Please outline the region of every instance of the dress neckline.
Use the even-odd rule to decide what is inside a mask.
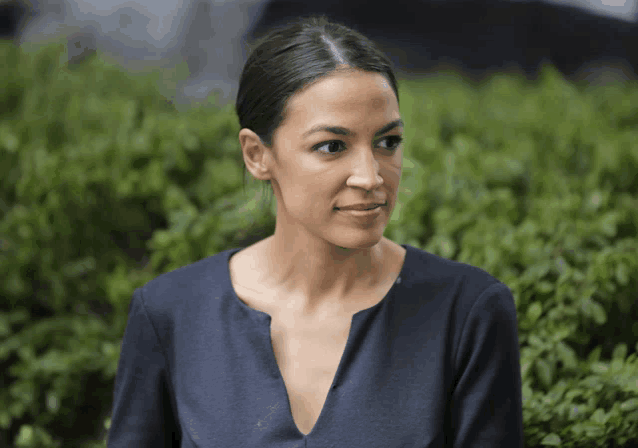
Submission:
[[[290,424],[304,440],[310,437],[316,432],[317,428],[325,417],[326,409],[332,406],[333,396],[333,391],[337,386],[337,384],[343,374],[344,364],[349,357],[352,350],[353,340],[353,335],[358,329],[358,324],[355,329],[355,324],[361,316],[366,315],[374,310],[381,308],[393,296],[396,289],[396,285],[401,283],[401,279],[405,276],[408,259],[411,255],[411,251],[407,244],[400,244],[406,251],[402,265],[399,274],[386,294],[380,301],[370,307],[360,310],[352,315],[350,325],[349,331],[344,350],[341,356],[329,390],[318,416],[314,424],[309,433],[303,433],[297,425],[292,414],[291,403],[287,387],[280,369],[271,343],[269,344],[271,349],[268,358],[269,367],[277,376],[284,394],[288,402],[288,419]],[[236,253],[243,249],[241,248],[227,250],[225,262],[225,278],[232,292],[232,299],[244,310],[250,314],[268,322],[268,338],[272,337],[270,333],[272,320],[272,316],[265,312],[252,308],[240,300],[232,284],[229,263],[231,258]]]
[[[230,271],[230,259],[238,252],[246,248],[234,248],[226,251],[225,264],[225,279],[232,293],[232,300],[239,305],[242,309],[247,311],[254,316],[271,321],[273,316],[263,311],[258,310],[249,306],[240,299],[232,283]],[[404,244],[400,244],[406,251],[402,265],[397,278],[393,281],[392,285],[383,298],[375,304],[367,308],[361,310],[353,314],[352,318],[353,322],[357,316],[364,314],[382,306],[387,302],[392,295],[396,285],[401,283],[403,277],[405,277],[405,271],[408,264],[408,259],[411,255],[410,245]]]

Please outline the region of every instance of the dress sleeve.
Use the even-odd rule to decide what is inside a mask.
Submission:
[[[489,287],[474,303],[465,322],[455,358],[455,381],[450,404],[449,435],[447,446],[455,448],[523,448],[524,442],[522,407],[522,386],[516,309],[512,294],[507,286],[499,282]]]
[[[173,410],[165,356],[152,323],[144,307],[141,289],[136,289],[130,304],[127,324],[123,338],[114,387],[111,421],[107,439],[107,448],[164,448],[179,447],[181,437]]]

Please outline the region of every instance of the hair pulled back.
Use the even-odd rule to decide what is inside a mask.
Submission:
[[[387,78],[399,102],[398,87],[392,62],[377,46],[374,42],[360,33],[340,23],[330,21],[325,15],[312,15],[299,18],[282,26],[275,27],[251,44],[252,48],[241,73],[235,107],[241,129],[248,128],[258,135],[264,145],[271,147],[273,134],[286,118],[288,100],[296,93],[336,71],[341,66],[380,74]],[[244,188],[246,181],[246,167],[244,173]]]

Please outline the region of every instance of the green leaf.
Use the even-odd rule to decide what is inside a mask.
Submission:
[[[606,313],[603,307],[599,303],[594,300],[590,298],[587,298],[582,301],[582,310],[585,315],[592,318],[598,325],[602,325],[606,323],[607,319]]]
[[[543,438],[541,442],[541,445],[550,446],[560,446],[560,445],[562,441],[560,437],[556,434],[554,433],[550,433]]]
[[[17,438],[17,446],[28,446],[32,444],[33,440],[33,430],[32,426],[24,424],[20,428],[19,434]]]
[[[541,315],[542,313],[542,307],[540,303],[536,301],[528,308],[527,313],[527,318],[529,319],[531,323],[535,323]]]
[[[587,359],[589,363],[594,363],[599,361],[602,350],[602,346],[598,346],[591,351]]]
[[[10,413],[7,411],[0,411],[0,428],[5,429],[5,430],[9,428],[12,419]]]
[[[91,256],[88,256],[81,259],[72,261],[68,263],[62,267],[62,271],[66,277],[70,278],[74,278],[82,275],[88,272],[95,270],[96,266],[96,262],[95,258]]]
[[[558,327],[552,330],[551,333],[551,339],[553,342],[557,342],[562,341],[566,338],[571,334],[574,333],[572,329],[566,326],[558,326]]]
[[[8,125],[4,124],[0,129],[0,148],[4,148],[7,152],[11,153],[15,153],[17,150],[20,142],[19,141],[15,134],[12,133]]]
[[[609,371],[609,367],[607,364],[600,362],[595,362],[590,365],[590,369],[593,373],[602,374],[607,374]]]
[[[551,262],[546,260],[538,263],[528,268],[523,274],[523,276],[527,277],[531,280],[538,280],[544,278],[551,268],[552,266]]]
[[[545,344],[538,336],[534,334],[530,334],[528,337],[528,340],[530,344],[531,345],[542,349],[545,348]]]
[[[532,364],[531,362],[523,362],[521,365],[521,375],[523,379],[526,379],[528,377],[530,366],[531,368]]]
[[[592,415],[590,418],[590,420],[596,423],[604,425],[607,421],[607,417],[603,409],[602,408],[598,408]]]
[[[572,389],[566,392],[565,395],[565,399],[571,401],[575,398],[583,396],[583,390],[578,388],[574,389]]]
[[[539,282],[536,286],[536,290],[544,294],[552,292],[554,289],[554,284],[550,282],[544,280]]]
[[[549,388],[552,383],[552,378],[553,374],[552,369],[549,363],[543,359],[537,359],[535,362],[536,372],[540,381],[545,388]]]
[[[579,416],[583,414],[584,408],[587,406],[583,405],[578,404],[580,405],[575,405],[571,406],[568,418],[571,421],[576,420]]]
[[[3,338],[8,335],[11,334],[11,328],[9,318],[6,313],[2,312],[0,312],[0,338]]]
[[[556,344],[556,350],[559,358],[563,363],[566,368],[572,369],[578,367],[578,361],[577,356],[574,350],[568,345],[562,341],[561,341]]]
[[[618,264],[616,267],[615,274],[616,278],[621,285],[626,286],[629,282],[629,277],[628,270],[625,264]]]
[[[58,410],[60,406],[60,402],[59,398],[55,392],[48,392],[46,398],[47,408],[53,413],[57,413]]]
[[[622,359],[613,359],[610,364],[611,372],[613,373],[617,373],[619,372],[623,369],[624,365],[624,360]]]
[[[610,212],[605,215],[600,221],[601,230],[606,236],[611,238],[615,236],[617,231],[617,218],[616,213]]]
[[[625,401],[620,405],[620,409],[625,412],[632,411],[636,409],[638,409],[638,399],[636,398],[632,398],[630,399]]]
[[[553,386],[550,392],[550,394],[555,401],[560,400],[565,392],[568,386],[568,383],[563,379],[561,379]]]
[[[14,311],[9,314],[9,321],[13,324],[18,324],[23,323],[23,322],[28,320],[30,317],[29,313],[23,308]]]
[[[600,304],[593,300],[591,300],[592,314],[594,319],[597,324],[602,325],[606,323],[607,321],[607,317],[606,313],[604,309]]]
[[[593,421],[588,421],[586,422],[582,422],[581,425],[584,430],[589,437],[599,437],[603,435],[604,433],[604,429],[601,424],[595,423],[591,422]]]

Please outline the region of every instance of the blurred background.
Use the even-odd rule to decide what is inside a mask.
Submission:
[[[181,75],[175,84],[166,83],[158,88],[182,111],[217,91],[222,105],[234,104],[240,74],[249,52],[248,41],[262,35],[270,28],[296,17],[313,13],[324,14],[357,30],[376,41],[394,62],[399,79],[434,76],[443,71],[453,70],[478,83],[495,73],[520,73],[530,80],[536,79],[544,63],[553,64],[570,82],[596,85],[637,79],[638,55],[638,0],[395,0],[388,2],[368,0],[157,0],[0,0],[0,39],[9,40],[20,46],[62,42],[67,46],[69,63],[78,64],[98,50],[107,58],[131,72],[175,72]],[[101,431],[104,409],[82,409],[76,418],[92,432]],[[9,435],[0,433],[0,447],[9,439]]]
[[[634,79],[638,60],[638,0],[395,0],[391,2],[376,2],[369,0],[325,0],[318,2],[297,0],[0,0],[0,36],[21,45],[67,39],[70,62],[78,62],[97,49],[132,72],[187,68],[187,75],[174,86],[166,86],[164,94],[180,108],[202,99],[214,91],[220,92],[222,104],[234,103],[240,72],[248,54],[247,39],[258,37],[270,27],[300,15],[322,13],[357,29],[375,40],[392,58],[400,77],[431,75],[445,69],[457,70],[479,82],[491,73],[516,71],[533,80],[544,62],[552,63],[569,80],[599,84],[614,80]]]

